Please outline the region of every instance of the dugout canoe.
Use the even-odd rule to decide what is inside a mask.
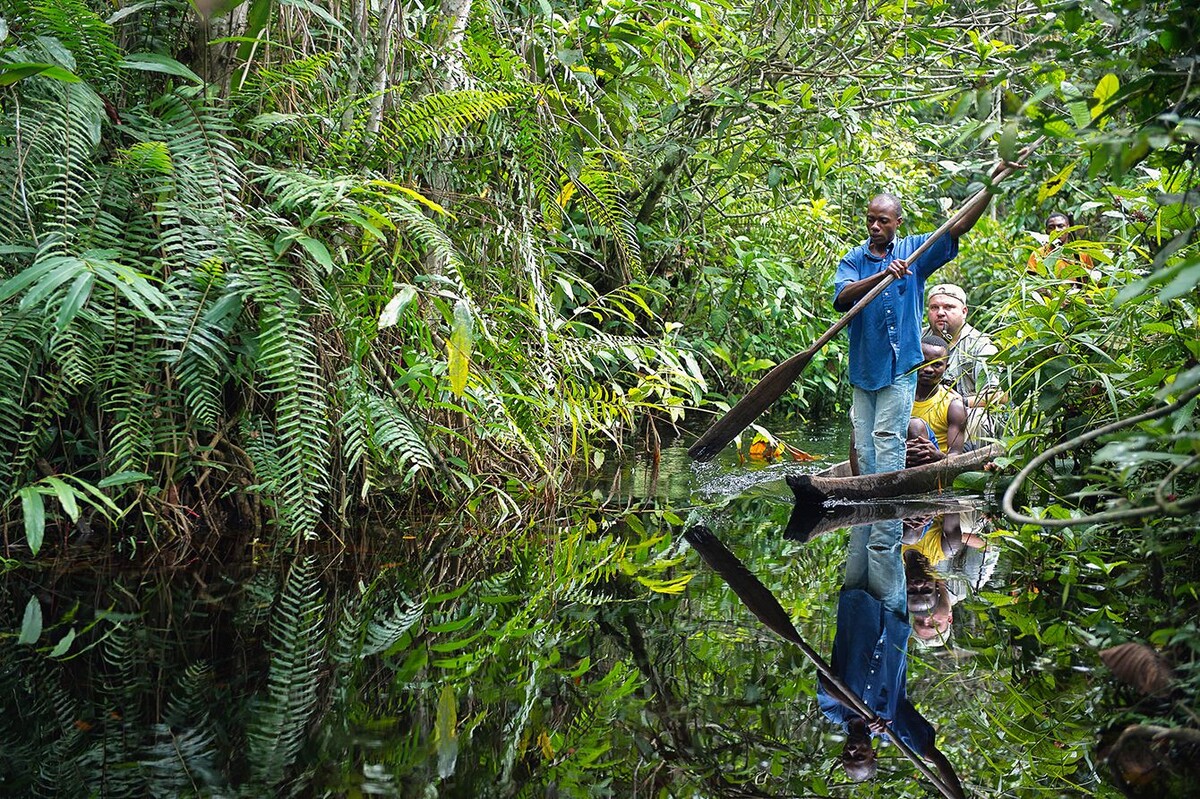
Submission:
[[[940,462],[880,474],[850,476],[847,462],[813,475],[789,475],[786,479],[798,502],[820,504],[830,501],[853,501],[876,500],[943,492],[951,486],[957,476],[965,472],[981,469],[1004,451],[999,444],[992,444],[976,450],[949,457]]]

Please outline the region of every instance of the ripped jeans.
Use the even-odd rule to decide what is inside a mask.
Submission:
[[[901,541],[904,521],[896,519],[852,527],[848,546],[844,589],[863,589],[881,602],[886,610],[901,616],[907,615],[907,587],[901,553]]]
[[[917,380],[916,371],[899,377],[890,385],[875,391],[869,391],[854,387],[851,418],[855,439],[855,446],[860,474],[871,474],[902,469],[905,465],[907,427],[911,415]]]

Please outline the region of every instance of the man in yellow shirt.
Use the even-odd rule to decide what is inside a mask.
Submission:
[[[914,466],[939,461],[950,455],[963,452],[966,441],[967,411],[961,395],[942,384],[948,364],[946,343],[937,336],[926,336],[921,343],[925,359],[918,372],[918,379],[909,428],[906,458],[906,466]]]

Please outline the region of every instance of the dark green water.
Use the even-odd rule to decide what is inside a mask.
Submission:
[[[452,519],[424,529],[396,530],[352,551],[145,572],[113,560],[65,559],[10,566],[0,582],[4,637],[0,639],[0,796],[888,796],[936,796],[891,748],[884,750],[879,779],[863,787],[848,785],[836,764],[842,735],[817,710],[813,665],[761,625],[681,538],[686,525],[704,521],[774,594],[814,649],[829,654],[847,532],[833,529],[803,544],[783,537],[793,508],[783,474],[822,464],[738,464],[734,458],[694,467],[679,447],[668,447],[659,460],[631,459],[576,498],[550,522],[502,535],[462,531]],[[938,730],[938,742],[974,796],[1118,796],[1100,775],[1097,746],[1102,729],[1120,723],[1136,698],[1122,692],[1098,661],[1097,649],[1146,635],[1165,624],[1177,584],[1149,586],[1142,554],[1085,531],[1047,534],[1009,529],[974,496],[955,499],[961,524],[982,542],[947,560],[941,575],[954,595],[951,633],[937,646],[912,645],[908,694]],[[839,458],[833,431],[827,439],[790,442]],[[927,502],[902,506],[923,524],[940,510]],[[1158,708],[1164,722],[1178,709]]]

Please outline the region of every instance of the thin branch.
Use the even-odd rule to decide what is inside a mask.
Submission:
[[[1002,510],[1007,518],[1019,524],[1030,524],[1050,528],[1066,527],[1140,518],[1157,514],[1174,515],[1185,515],[1200,506],[1200,495],[1187,498],[1181,502],[1165,505],[1158,502],[1151,506],[1142,506],[1065,519],[1045,519],[1025,515],[1015,511],[1014,502],[1018,491],[1033,471],[1044,463],[1085,443],[1143,422],[1162,417],[1178,410],[1194,397],[1200,395],[1200,384],[1187,390],[1169,405],[1122,420],[1116,421],[1063,442],[1038,455],[1023,468],[1008,487],[1002,499]]]

